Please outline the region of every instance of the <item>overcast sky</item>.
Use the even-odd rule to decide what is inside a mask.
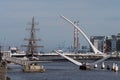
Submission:
[[[35,17],[35,21],[40,24],[35,27],[40,28],[40,31],[37,31],[37,37],[42,39],[41,44],[44,45],[44,50],[51,50],[56,48],[60,46],[65,47],[73,45],[73,26],[66,22],[58,16],[62,14],[63,15],[72,21],[80,20],[79,21],[80,27],[85,31],[88,36],[88,37],[96,35],[109,35],[116,34],[120,32],[120,0],[0,0],[0,44],[3,45],[19,46],[26,43],[28,43],[24,41],[25,36],[29,38],[29,31],[27,31],[24,29],[31,27],[29,24],[30,23],[33,16]],[[81,37],[80,44],[83,45],[87,42]]]

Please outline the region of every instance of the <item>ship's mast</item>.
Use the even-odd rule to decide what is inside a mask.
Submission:
[[[32,19],[31,29],[28,29],[26,30],[30,30],[30,38],[29,39],[25,39],[23,40],[28,40],[28,45],[24,45],[22,46],[27,47],[27,56],[34,56],[37,52],[38,54],[37,49],[39,47],[44,47],[42,46],[38,46],[36,43],[36,41],[40,41],[40,39],[36,39],[35,36],[35,34],[36,30],[40,30],[39,29],[35,29],[35,25],[36,25],[34,20],[34,16]]]

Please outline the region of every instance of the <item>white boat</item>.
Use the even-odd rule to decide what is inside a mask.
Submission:
[[[9,51],[8,52],[10,53],[10,57],[23,57],[27,54],[23,51],[19,51],[16,47],[11,47]]]

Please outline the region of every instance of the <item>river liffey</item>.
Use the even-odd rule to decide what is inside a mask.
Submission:
[[[26,73],[22,72],[22,67],[18,65],[9,64],[8,67],[9,65],[8,73],[7,71],[7,76],[11,78],[11,80],[120,80],[120,61],[112,61],[108,60],[110,61],[106,61],[104,62],[106,66],[108,63],[112,68],[112,64],[114,63],[118,64],[119,68],[119,71],[118,72],[114,72],[111,70],[103,69],[105,70],[100,69],[101,63],[98,64],[98,68],[96,69],[92,68],[91,70],[84,71],[86,70],[79,70],[79,66],[77,66],[67,61],[62,62],[58,61],[60,62],[56,61],[58,62],[46,62],[40,63],[42,66],[43,64],[46,70],[44,73]]]

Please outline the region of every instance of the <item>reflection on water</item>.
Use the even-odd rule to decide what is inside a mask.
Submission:
[[[9,69],[7,74],[11,79],[12,80],[120,80],[120,71],[118,72],[109,71],[105,69],[106,70],[101,70],[100,67],[101,64],[98,65],[98,69],[95,70],[93,69],[89,71],[79,70],[79,67],[71,63],[66,61],[67,62],[51,62],[39,63],[43,65],[44,65],[44,66],[46,70],[46,72],[42,73],[26,73],[22,72],[22,67],[18,65],[9,65],[9,68],[11,69]],[[112,64],[113,62],[118,64],[118,65],[120,69],[120,63],[119,63],[120,61],[106,61],[105,64],[108,64],[112,66]]]

